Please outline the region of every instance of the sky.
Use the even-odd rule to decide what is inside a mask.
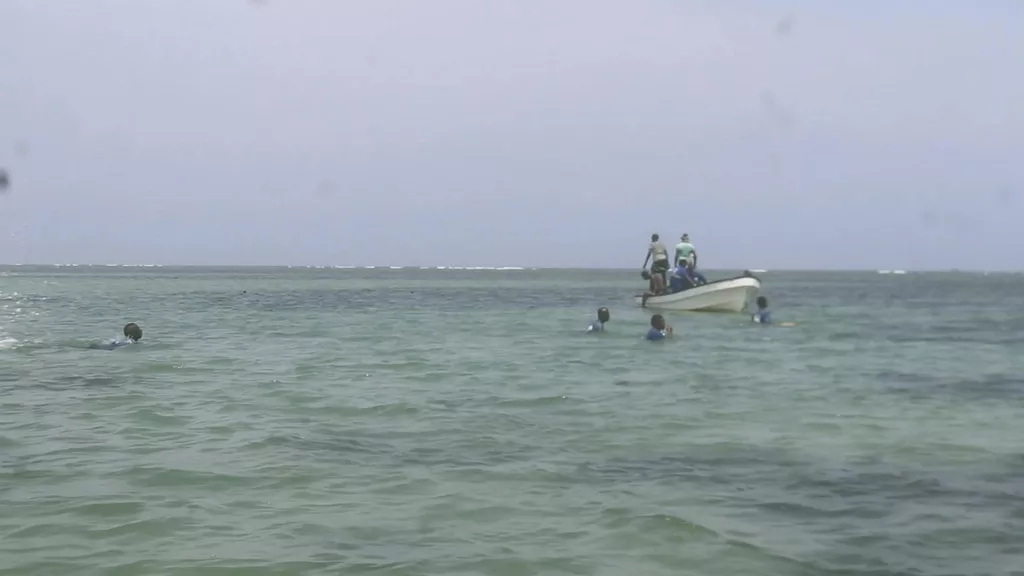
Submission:
[[[541,2],[464,0],[341,2],[334,0],[3,0],[0,5],[0,164],[10,175],[10,186],[0,197],[0,263],[641,267],[651,232],[672,244],[689,232],[705,268],[1024,270],[1024,3],[1013,0],[932,0],[832,2],[791,0],[585,0]]]

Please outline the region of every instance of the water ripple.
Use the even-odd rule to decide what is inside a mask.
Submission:
[[[630,303],[635,273],[306,270],[22,269],[4,279],[0,362],[0,571],[12,574],[558,574],[985,575],[1010,574],[1024,564],[1024,475],[1023,318],[1024,278],[999,276],[772,273],[764,278],[778,318],[799,323],[791,329],[757,327],[736,316],[669,314],[680,337],[656,348],[640,340],[648,317]],[[144,345],[116,351],[87,350],[88,342],[118,335],[126,309],[147,329]],[[598,305],[611,306],[613,318],[606,335],[581,333]]]

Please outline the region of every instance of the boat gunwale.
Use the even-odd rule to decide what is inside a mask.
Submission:
[[[699,286],[692,287],[682,291],[654,296],[649,296],[647,300],[648,303],[655,299],[659,299],[674,296],[680,295],[692,292],[696,290],[717,284],[739,280],[748,279],[754,280],[760,289],[761,283],[760,279],[752,275],[742,275],[735,277],[715,280]],[[645,293],[635,294],[635,298],[642,298]]]

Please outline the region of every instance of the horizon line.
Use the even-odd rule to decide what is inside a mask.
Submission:
[[[533,266],[413,265],[331,265],[309,264],[178,264],[76,263],[0,263],[0,267],[37,267],[76,268],[80,267],[119,268],[292,268],[336,270],[437,270],[460,271],[533,271],[578,270],[627,271],[636,270],[631,267],[623,267]],[[1023,273],[1022,269],[938,268],[848,268],[776,268],[772,269],[733,267],[701,268],[708,271],[725,271],[748,270],[754,273],[789,272],[876,272],[884,274],[952,272],[971,273]]]

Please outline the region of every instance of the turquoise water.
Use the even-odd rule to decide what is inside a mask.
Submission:
[[[928,575],[1021,574],[1024,555],[1024,275],[824,273],[768,273],[762,276],[777,321],[797,321],[797,328],[755,326],[741,315],[667,314],[678,337],[662,344],[640,341],[649,317],[631,303],[639,271],[513,271],[9,267],[0,271],[0,570],[7,574],[359,574]],[[88,342],[116,337],[127,320],[145,328],[143,344],[116,351],[85,350]],[[610,306],[613,320],[603,336],[581,333],[600,304]]]

